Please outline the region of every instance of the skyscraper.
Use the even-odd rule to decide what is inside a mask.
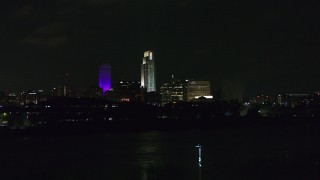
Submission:
[[[153,52],[151,51],[145,51],[144,54],[143,61],[141,65],[141,86],[147,89],[147,93],[148,92],[156,91],[156,87],[155,72],[155,66]]]
[[[105,92],[109,91],[111,87],[111,66],[107,64],[103,64],[99,66],[99,86],[102,90],[102,93],[105,94]]]

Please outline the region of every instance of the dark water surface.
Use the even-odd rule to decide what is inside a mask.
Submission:
[[[111,133],[84,135],[75,135],[52,137],[31,136],[7,137],[0,138],[0,165],[1,179],[84,179],[143,180],[190,180],[198,180],[197,153],[196,144],[202,144],[203,159],[202,180],[216,180],[281,179],[320,179],[320,144],[319,127],[303,125],[293,127],[246,127],[220,128],[209,130],[161,131],[119,133]]]

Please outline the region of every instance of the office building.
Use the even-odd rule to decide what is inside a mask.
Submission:
[[[141,65],[141,86],[146,89],[147,92],[155,92],[156,90],[156,83],[155,70],[154,55],[152,51],[145,51],[144,54],[143,61]]]
[[[140,96],[141,98],[141,92],[142,94],[140,87],[141,86],[140,82],[136,81],[120,80],[122,81],[118,81],[114,84],[113,89],[116,97],[118,101],[122,102],[125,101],[139,101]]]
[[[282,99],[281,100],[283,105],[285,106],[294,108],[300,106],[306,107],[310,102],[314,99],[312,95],[308,94],[284,94],[286,95],[282,95]]]
[[[45,101],[46,99],[43,94],[45,92],[42,90],[28,90],[30,91],[20,93],[19,100],[20,105],[24,105],[32,103],[33,104],[37,104],[41,101]]]
[[[99,66],[99,86],[102,90],[103,95],[104,94],[108,91],[110,90],[111,86],[111,66],[107,64],[103,64]]]
[[[184,99],[185,83],[182,81],[175,79],[172,75],[172,79],[171,82],[163,83],[160,88],[161,100],[162,104],[166,104],[172,102],[176,102],[183,101]]]
[[[52,95],[55,96],[69,96],[70,92],[71,92],[70,79],[70,75],[69,73],[66,73],[62,74],[58,74],[56,75],[57,79],[57,85],[52,91]]]
[[[191,101],[196,100],[200,98],[212,99],[213,98],[210,91],[210,82],[208,81],[188,81],[186,87],[186,99],[188,102]]]

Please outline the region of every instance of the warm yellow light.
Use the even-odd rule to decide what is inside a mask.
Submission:
[[[149,51],[145,51],[144,53],[144,57],[148,57],[149,55]]]

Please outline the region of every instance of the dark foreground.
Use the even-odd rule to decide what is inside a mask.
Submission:
[[[147,180],[194,180],[198,179],[197,154],[196,144],[201,144],[203,148],[203,157],[202,180],[209,180],[219,179],[224,180],[262,180],[266,179],[275,180],[279,179],[302,180],[312,180],[320,178],[320,125],[316,124],[300,123],[299,124],[255,126],[223,126],[215,128],[202,128],[178,130],[165,130],[118,132],[105,132],[81,134],[66,134],[57,136],[49,135],[13,135],[0,138],[0,169],[1,179],[78,179]]]

